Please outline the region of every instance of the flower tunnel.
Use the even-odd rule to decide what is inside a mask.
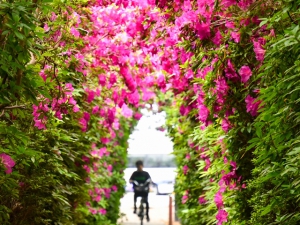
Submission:
[[[283,224],[298,225],[300,220],[299,205],[300,188],[299,183],[299,86],[299,1],[231,0],[89,0],[49,0],[13,1],[5,0],[0,3],[0,125],[0,222],[5,225],[76,224],[93,224],[108,225],[118,224],[120,200],[124,193],[123,171],[126,167],[128,138],[142,115],[140,111],[147,105],[157,104],[168,115],[165,127],[174,144],[174,153],[178,167],[175,189],[180,220],[183,225],[232,224]]]

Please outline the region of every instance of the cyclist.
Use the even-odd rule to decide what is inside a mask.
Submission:
[[[135,185],[133,182],[134,180],[138,182],[139,184],[144,183],[149,179],[151,179],[151,178],[148,172],[144,171],[143,170],[143,162],[140,160],[136,162],[137,171],[133,172],[133,173],[130,178],[129,182],[134,184],[134,191],[135,189]],[[137,209],[136,205],[137,197],[144,197],[146,206],[146,218],[148,222],[150,221],[149,214],[149,207],[148,198],[149,188],[148,191],[144,193],[140,193],[135,191],[134,196],[134,212],[135,214]]]

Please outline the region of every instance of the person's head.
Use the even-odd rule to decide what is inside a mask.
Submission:
[[[143,169],[143,161],[139,160],[136,162],[136,166],[139,171],[142,171]]]

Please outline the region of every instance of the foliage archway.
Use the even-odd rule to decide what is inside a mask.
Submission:
[[[126,163],[127,140],[132,129],[141,115],[138,110],[147,102],[157,102],[168,114],[167,129],[175,144],[175,153],[179,166],[176,191],[180,198],[179,205],[183,224],[221,224],[227,222],[234,224],[295,224],[299,222],[298,203],[299,193],[298,162],[298,99],[299,91],[297,87],[299,37],[299,2],[286,0],[278,1],[231,0],[165,1],[86,1],[82,0],[66,1],[53,0],[11,1],[0,2],[1,33],[0,58],[0,122],[2,174],[0,178],[0,220],[4,224],[117,224],[119,201],[124,191],[122,173]]]

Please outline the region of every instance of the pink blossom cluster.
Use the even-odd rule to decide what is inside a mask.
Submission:
[[[15,161],[8,155],[4,153],[1,153],[0,156],[0,163],[6,168],[5,172],[7,173],[5,174],[9,174],[12,173],[12,169],[15,165]]]
[[[257,116],[258,114],[258,110],[261,103],[261,101],[257,100],[249,95],[248,95],[245,100],[246,104],[246,106],[247,112],[248,112],[253,116]]]
[[[92,207],[90,202],[87,202],[86,205],[91,213],[94,215],[96,214],[105,215],[106,215],[107,211],[106,209],[102,208],[98,208]]]
[[[51,111],[54,112],[56,118],[61,119],[59,120],[63,119],[63,115],[69,113],[69,108],[72,108],[73,112],[78,112],[79,108],[75,99],[73,98],[72,93],[74,89],[71,83],[67,83],[64,88],[60,87],[61,86],[57,87],[57,88],[59,92],[63,97],[53,99],[52,102],[47,98],[41,98],[44,100],[40,101],[39,105],[33,105],[33,117],[35,124],[35,126],[39,129],[46,129],[47,120],[48,120],[47,112]]]
[[[95,205],[99,205],[102,200],[106,200],[110,199],[112,192],[118,191],[118,188],[115,184],[110,187],[101,187],[101,184],[95,184],[91,183],[90,177],[95,176],[99,176],[99,174],[106,176],[112,176],[113,166],[105,161],[110,155],[110,153],[106,147],[97,148],[96,143],[92,143],[90,152],[90,156],[82,156],[82,160],[84,163],[82,167],[90,176],[86,178],[86,182],[93,188],[88,191],[90,197],[90,201],[86,203],[86,205],[92,214],[99,214],[104,215],[107,213],[106,209],[97,206]]]
[[[189,190],[186,190],[184,196],[183,194],[182,201],[181,200],[182,204],[185,204],[188,200],[189,196],[188,198],[189,194]]]

